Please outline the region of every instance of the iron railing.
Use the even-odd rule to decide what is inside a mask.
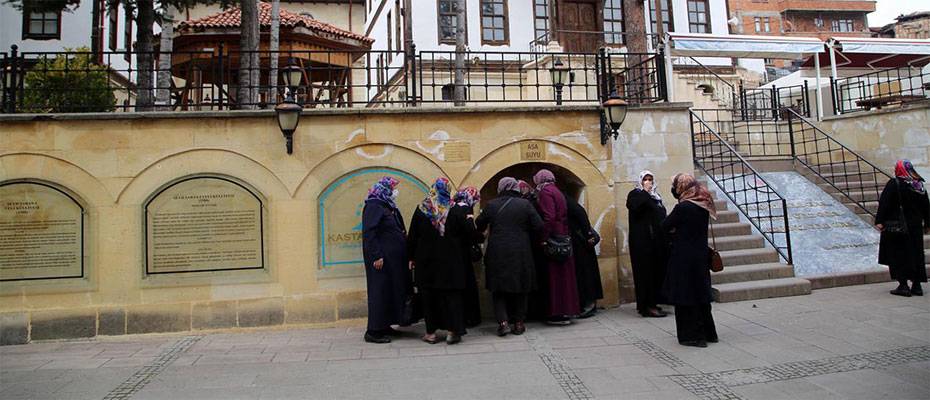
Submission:
[[[694,69],[688,72],[682,72],[687,78],[694,82],[697,88],[702,89],[703,93],[710,95],[725,109],[735,109],[737,106],[737,90],[736,86],[693,57],[685,57],[683,62],[679,65],[686,65]]]
[[[4,112],[184,111],[269,108],[282,101],[287,90],[278,74],[271,80],[270,59],[279,59],[279,74],[287,65],[296,65],[302,73],[302,85],[295,90],[296,100],[306,108],[337,107],[404,107],[454,103],[456,56],[455,51],[351,51],[347,50],[256,52],[231,51],[220,47],[196,52],[50,52],[0,53],[0,67],[4,80],[2,103]],[[632,103],[656,102],[666,100],[664,64],[661,53],[600,53],[468,52],[463,54],[464,64],[460,70],[467,104],[506,103],[577,103],[598,104],[612,92]],[[552,83],[552,68],[558,61],[569,70],[570,79],[558,88]],[[244,68],[258,76],[258,80],[245,80],[245,87],[239,84],[240,61],[244,58],[249,61]],[[152,58],[152,68],[142,71],[138,61],[142,58]]]
[[[785,121],[778,121],[774,119],[772,111],[767,113],[768,119],[756,118],[742,119],[738,113],[728,109],[692,109],[692,113],[696,114],[701,120],[715,130],[721,138],[725,140],[745,158],[754,160],[761,159],[777,159],[790,158],[792,154],[790,129]]]
[[[918,67],[901,67],[886,69],[840,79],[831,80],[832,96],[834,109],[838,115],[857,111],[869,110],[873,108],[879,109],[887,105],[900,104],[923,100],[930,98],[930,73]]]
[[[695,112],[691,112],[691,122],[692,144],[695,166],[703,172],[724,194],[759,232],[788,264],[793,263],[786,201],[774,189],[740,154],[733,146]]]
[[[760,120],[778,120],[786,118],[779,110],[790,108],[796,110],[799,114],[810,116],[811,109],[810,104],[809,88],[806,81],[802,84],[783,87],[770,86],[762,88],[750,88],[740,87],[737,116],[743,121]]]
[[[793,109],[785,109],[793,143],[793,158],[856,205],[862,211],[874,217],[876,212],[881,191],[891,176],[864,158],[823,131]]]

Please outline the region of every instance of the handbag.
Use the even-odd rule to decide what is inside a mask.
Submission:
[[[571,236],[566,235],[551,235],[546,241],[544,249],[544,252],[546,256],[556,261],[561,262],[567,260],[572,254]]]
[[[420,295],[417,288],[414,286],[407,294],[404,302],[400,320],[398,325],[404,327],[412,325],[417,323],[424,318],[424,311]],[[412,271],[410,273],[412,277],[416,273]]]
[[[894,234],[906,234],[908,230],[907,224],[904,215],[900,190],[899,183],[895,177],[896,186],[898,197],[898,219],[894,220],[886,220],[883,225],[883,232],[886,232]]]
[[[476,243],[471,246],[470,251],[470,258],[472,262],[477,262],[481,260],[483,256],[483,251],[480,245]]]
[[[710,271],[715,272],[721,272],[724,268],[722,258],[719,252],[716,248],[715,237],[713,228],[713,224],[710,224],[712,240],[713,246],[708,246],[709,256],[709,267]]]

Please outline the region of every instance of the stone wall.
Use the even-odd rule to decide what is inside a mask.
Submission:
[[[652,169],[668,199],[668,179],[674,172],[692,170],[687,105],[673,103],[632,108],[617,140],[605,147],[599,143],[598,109],[594,107],[468,108],[449,110],[307,110],[294,137],[294,155],[286,154],[283,138],[270,111],[177,114],[23,115],[0,116],[0,185],[22,179],[56,185],[73,194],[86,213],[85,262],[83,278],[0,281],[0,344],[23,343],[32,340],[180,331],[248,328],[264,326],[363,324],[368,310],[364,278],[331,276],[321,270],[320,196],[339,179],[364,168],[391,168],[426,183],[445,175],[457,186],[484,186],[500,170],[526,161],[521,145],[529,142],[546,146],[540,161],[564,168],[584,183],[582,202],[603,239],[598,251],[605,296],[602,306],[614,306],[632,299],[632,280],[625,248],[626,221],[625,198],[642,169]],[[183,273],[146,274],[144,206],[158,191],[182,178],[202,175],[229,177],[255,190],[263,202],[265,263],[261,269]]]
[[[822,129],[842,143],[856,151],[879,168],[889,173],[893,173],[895,162],[899,159],[910,159],[920,173],[930,174],[930,101],[896,107],[827,117],[819,124]]]

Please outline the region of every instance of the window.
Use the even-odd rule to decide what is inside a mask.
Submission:
[[[819,28],[822,28],[824,25],[823,19],[820,17],[816,17],[814,21],[815,26]]]
[[[549,9],[548,0],[534,0],[534,40],[543,39],[541,40],[548,43],[549,23]]]
[[[482,44],[508,44],[509,38],[509,32],[507,11],[507,0],[481,0],[481,14]]]
[[[439,43],[444,44],[455,44],[456,40],[457,14],[457,5],[456,0],[437,0],[438,10],[438,25]],[[466,44],[467,42],[467,23],[466,25]]]
[[[709,14],[709,9],[707,0],[688,0],[687,2],[688,10],[689,32],[694,33],[711,33],[711,28]]]
[[[37,12],[30,10],[29,2],[24,2],[23,14],[22,39],[30,39],[43,40],[60,39],[60,29],[61,11],[53,12]]]
[[[132,44],[133,42],[132,37],[132,27],[133,17],[132,12],[126,10],[125,14],[124,31],[124,44],[125,48],[124,59],[127,61],[131,61]]]
[[[390,11],[387,13],[386,24],[387,24],[386,29],[387,38],[386,42],[387,48],[387,63],[390,64],[392,60],[393,56],[393,52],[392,25],[392,15]]]
[[[110,6],[108,10],[108,47],[111,51],[115,51],[118,47],[118,18],[119,2],[115,0]]]
[[[764,28],[764,32],[771,32],[770,23],[770,19],[769,17],[765,17],[763,18]]]
[[[672,18],[671,0],[657,0],[661,2],[662,10],[662,28],[663,33],[672,32],[674,26]],[[652,26],[652,32],[657,34],[656,13],[655,0],[649,0],[650,15]]]
[[[846,19],[842,19],[840,20],[836,20],[832,21],[832,31],[837,32],[854,32],[854,25],[852,20]]]
[[[400,0],[395,0],[395,35],[396,45],[395,47],[397,52],[401,52],[403,50],[402,29],[402,17],[403,13],[400,4]]]
[[[604,39],[606,44],[623,44],[625,27],[623,19],[623,8],[622,6],[623,0],[606,0],[604,4]]]
[[[761,32],[761,19],[760,17],[756,17],[755,16],[754,21],[755,32]]]

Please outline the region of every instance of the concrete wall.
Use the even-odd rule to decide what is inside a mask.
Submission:
[[[255,326],[361,324],[367,313],[364,278],[323,278],[319,272],[318,199],[331,183],[353,171],[370,167],[388,167],[401,170],[425,183],[445,175],[455,184],[481,187],[504,168],[521,163],[521,143],[534,139],[547,147],[543,161],[562,167],[585,183],[583,202],[603,239],[598,251],[607,307],[632,299],[632,281],[626,248],[626,196],[642,169],[653,169],[665,197],[671,199],[667,184],[672,173],[691,170],[687,103],[654,105],[631,109],[617,140],[607,146],[600,145],[597,107],[468,108],[452,110],[307,110],[295,135],[294,155],[286,154],[283,140],[272,113],[266,111],[205,114],[112,114],[61,116],[0,115],[0,182],[16,179],[34,179],[54,183],[75,194],[87,212],[88,232],[85,238],[89,251],[84,278],[0,282],[0,343],[21,343],[28,340],[190,330],[250,328]],[[198,174],[215,174],[233,177],[254,188],[266,202],[267,264],[263,270],[145,275],[143,247],[143,204],[158,189],[179,178]],[[445,146],[456,142],[459,154],[447,161]]]
[[[899,159],[910,159],[921,174],[930,175],[930,102],[922,102],[896,108],[891,108],[826,117],[820,124],[821,128],[842,143],[850,147],[881,169],[889,173],[893,172],[895,163]]]

